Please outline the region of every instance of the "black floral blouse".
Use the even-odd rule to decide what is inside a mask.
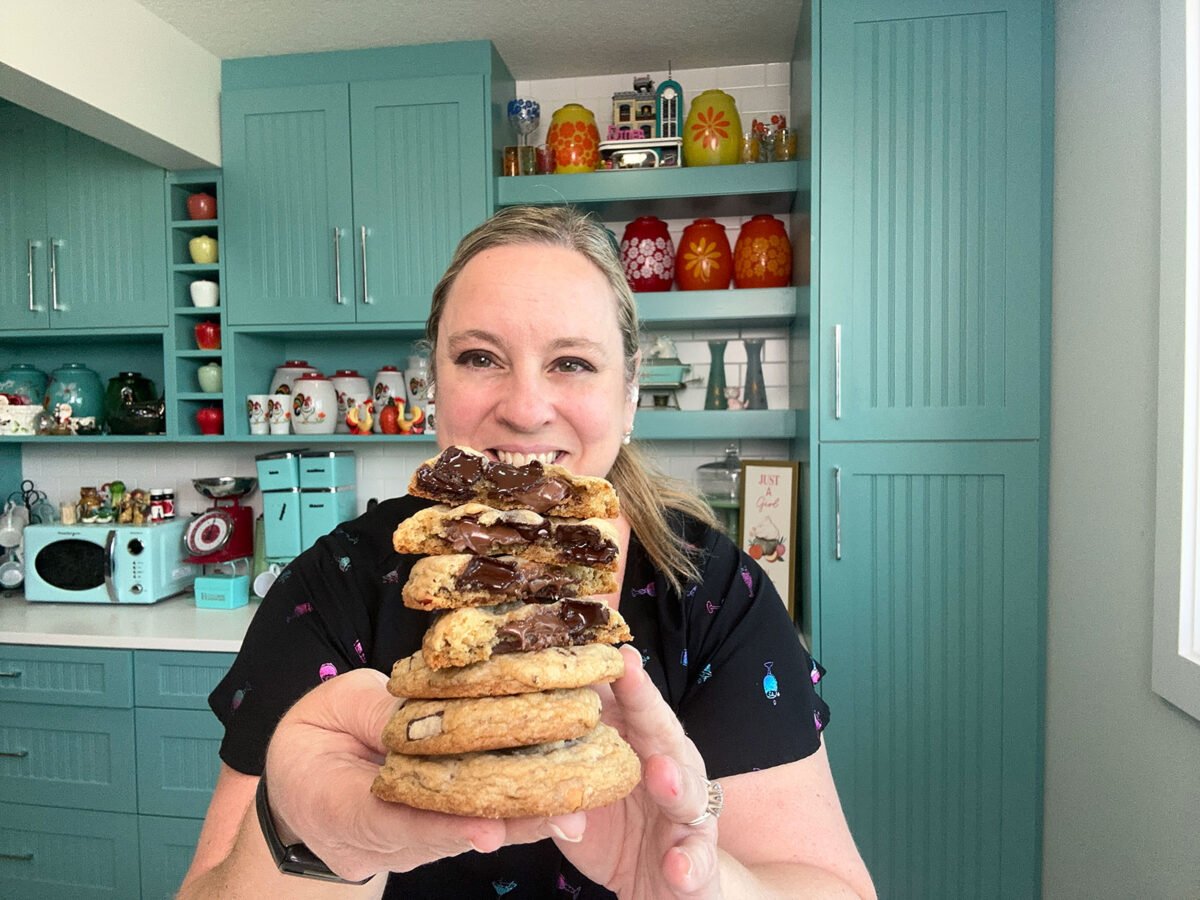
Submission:
[[[704,757],[711,778],[778,766],[815,753],[830,713],[813,688],[824,672],[802,648],[783,603],[761,568],[726,537],[690,519],[678,523],[685,540],[696,548],[703,578],[678,595],[654,569],[636,537],[631,538],[619,606],[649,674]],[[395,525],[430,502],[406,496],[384,502],[321,539],[283,571],[256,614],[233,666],[208,700],[226,730],[219,754],[227,765],[246,774],[261,775],[268,741],[282,714],[311,687],[342,672],[365,665],[388,673],[395,660],[418,651],[431,614],[403,607],[399,592],[416,557],[395,554],[390,541]],[[390,877],[385,897],[422,898],[600,898],[614,895],[579,875],[549,840],[486,854],[468,853]]]

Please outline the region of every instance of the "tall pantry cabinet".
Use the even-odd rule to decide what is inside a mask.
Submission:
[[[1052,58],[1052,12],[1039,0],[918,0],[843,0],[820,3],[814,20],[814,216],[817,247],[812,318],[811,547],[814,651],[830,672],[821,687],[834,712],[827,745],[843,806],[881,896],[899,898],[1034,897],[1040,886],[1041,760],[1044,659]]]

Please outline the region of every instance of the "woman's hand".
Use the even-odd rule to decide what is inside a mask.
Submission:
[[[499,820],[460,817],[425,811],[380,800],[369,789],[386,752],[379,739],[398,702],[387,691],[385,674],[361,668],[336,677],[311,690],[281,719],[268,750],[266,773],[271,807],[281,837],[286,844],[300,839],[341,877],[356,881],[378,872],[407,871],[429,862],[475,849],[486,853],[508,844],[531,843],[548,837],[577,839],[584,827],[584,813],[558,817]]]
[[[717,819],[709,817],[701,825],[687,826],[705,811],[708,797],[704,763],[694,744],[686,737],[679,722],[643,669],[638,651],[628,645],[622,649],[626,665],[624,676],[602,691],[605,721],[617,728],[643,760],[643,780],[625,800],[588,812],[585,836],[578,844],[559,839],[558,846],[583,874],[624,898],[656,900],[663,898],[718,898],[722,896],[718,870]]]

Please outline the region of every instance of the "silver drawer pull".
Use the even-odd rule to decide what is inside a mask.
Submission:
[[[11,758],[24,758],[28,757],[29,753],[27,750],[22,750],[18,751],[0,751],[0,757]]]
[[[0,678],[18,678],[22,676],[22,670],[10,670],[6,671],[0,671]]]
[[[0,860],[15,861],[31,861],[35,858],[33,852],[19,854],[15,854],[0,852]]]

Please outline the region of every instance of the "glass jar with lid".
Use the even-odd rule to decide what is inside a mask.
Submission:
[[[735,534],[738,522],[741,463],[736,442],[726,446],[724,458],[697,467],[696,479],[698,488],[714,511],[728,534]]]

